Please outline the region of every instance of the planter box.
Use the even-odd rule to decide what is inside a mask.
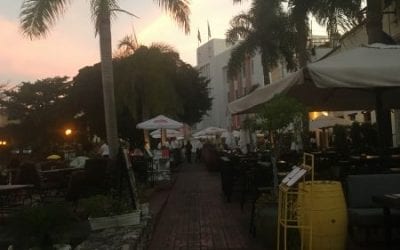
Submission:
[[[139,210],[131,213],[119,215],[104,217],[93,218],[89,218],[89,222],[92,230],[96,230],[115,227],[121,227],[126,226],[139,225],[140,223],[140,212]]]

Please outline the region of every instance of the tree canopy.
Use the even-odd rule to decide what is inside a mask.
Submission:
[[[2,98],[0,101],[1,106],[4,110],[9,120],[17,121],[17,124],[9,125],[12,127],[11,131],[14,141],[20,144],[29,144],[33,146],[39,145],[46,141],[49,142],[51,141],[56,142],[62,137],[62,133],[67,121],[71,123],[72,111],[67,103],[67,95],[72,83],[68,81],[68,77],[54,77],[35,81],[34,83],[30,82],[23,82],[15,88],[2,90]]]
[[[134,134],[135,124],[146,119],[159,114],[164,114],[191,125],[201,120],[202,115],[206,113],[211,107],[211,98],[209,97],[208,80],[200,76],[197,70],[180,60],[178,53],[168,46],[157,44],[149,47],[141,46],[131,55],[119,58],[114,60],[115,84],[118,124],[120,131],[120,136],[130,137]],[[87,120],[94,132],[100,135],[104,135],[104,126],[101,126],[102,112],[100,65],[97,64],[89,67],[82,68],[73,80],[73,86],[71,90],[71,103],[75,106],[76,112],[82,112],[86,114],[81,118]],[[88,96],[92,98],[84,98]]]

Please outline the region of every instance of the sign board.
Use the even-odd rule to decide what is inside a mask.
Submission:
[[[128,155],[128,151],[127,149],[123,149],[123,153],[125,164],[128,180],[130,192],[132,197],[133,203],[134,204],[136,209],[139,209],[138,197],[135,178],[134,173],[131,162]]]
[[[296,166],[295,166],[289,174],[283,179],[281,183],[284,184],[289,187],[293,186],[297,181],[306,174],[307,170],[303,168]]]

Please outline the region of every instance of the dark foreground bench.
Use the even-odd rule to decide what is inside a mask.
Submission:
[[[372,201],[372,196],[376,196],[394,193],[400,193],[400,174],[374,174],[370,175],[349,175],[346,181],[347,193],[346,197],[347,201],[349,221],[349,231],[352,236],[354,228],[362,228],[366,230],[366,238],[368,241],[370,228],[382,228],[384,225],[384,220],[383,209]],[[394,210],[391,212],[392,216],[392,227],[400,227],[400,210]]]

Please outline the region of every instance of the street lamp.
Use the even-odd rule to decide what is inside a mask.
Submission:
[[[66,129],[65,131],[65,135],[68,136],[70,136],[72,134],[72,130],[70,129]]]

